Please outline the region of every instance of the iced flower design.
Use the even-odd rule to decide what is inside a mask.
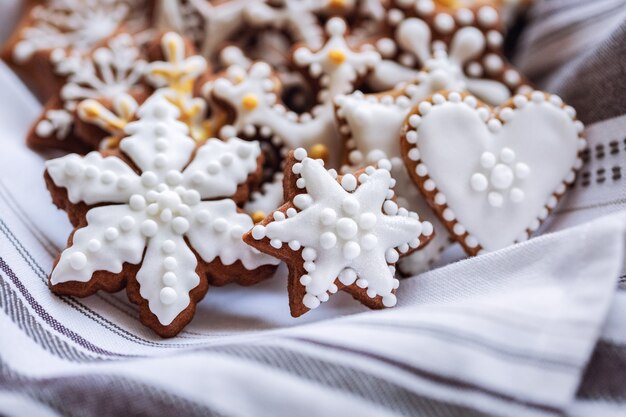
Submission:
[[[242,236],[253,224],[249,216],[239,212],[235,202],[230,198],[257,168],[260,144],[233,138],[225,142],[212,138],[196,150],[196,142],[188,136],[188,126],[177,120],[180,111],[160,95],[150,97],[138,110],[139,120],[128,124],[125,129],[128,136],[120,142],[120,149],[138,169],[139,173],[125,161],[115,156],[104,157],[96,151],[82,157],[75,154],[48,161],[47,171],[55,185],[67,190],[68,198],[72,204],[84,203],[91,207],[86,216],[87,225],[74,232],[72,245],[64,250],[50,277],[51,285],[70,281],[87,282],[93,279],[96,271],[121,272],[124,263],[141,264],[136,276],[141,294],[162,325],[169,325],[190,303],[189,292],[199,285],[196,254],[207,264],[218,258],[226,266],[240,260],[245,268],[250,270],[266,264],[277,264],[277,260],[262,254],[243,243]]]
[[[115,0],[50,0],[46,6],[36,6],[32,12],[33,23],[23,32],[22,38],[16,46],[13,53],[14,58],[17,62],[24,63],[31,59],[36,52],[44,50],[60,50],[68,48],[84,53],[88,52],[94,45],[112,35],[119,27],[122,22],[130,14],[130,8],[126,1]]]
[[[516,154],[512,149],[504,147],[500,152],[499,157],[491,152],[484,152],[481,156],[480,161],[481,167],[486,171],[474,173],[471,177],[470,182],[472,189],[478,192],[487,192],[487,197],[489,204],[493,207],[501,207],[507,198],[514,203],[518,203],[524,200],[525,196],[524,191],[517,185],[519,181],[527,178],[530,173],[530,168],[525,163],[516,161]]]
[[[66,78],[66,82],[59,95],[64,105],[62,109],[49,110],[37,125],[36,132],[40,137],[48,137],[54,134],[59,139],[65,139],[69,133],[74,119],[72,114],[80,102],[87,99],[112,99],[121,94],[128,93],[140,83],[146,63],[140,56],[139,48],[135,44],[131,36],[127,34],[121,34],[110,40],[106,46],[97,49],[88,55],[83,55],[79,52],[75,51],[67,55],[66,51],[60,49],[52,53],[51,58],[55,66],[55,73]]]
[[[344,286],[354,285],[365,290],[370,298],[380,296],[384,306],[390,307],[396,304],[395,290],[400,282],[394,278],[395,267],[391,266],[398,261],[400,255],[421,246],[420,237],[432,235],[432,225],[427,222],[419,222],[418,214],[399,207],[393,200],[394,194],[391,188],[396,183],[389,173],[390,163],[381,160],[380,168],[368,167],[358,178],[351,174],[344,175],[338,183],[335,170],[327,171],[319,161],[308,157],[301,147],[293,153],[297,162],[291,167],[294,174],[299,175],[295,185],[303,191],[294,197],[286,212],[275,211],[271,222],[253,227],[250,235],[257,241],[267,239],[273,249],[281,249],[285,243],[293,252],[302,249],[301,253],[305,274],[299,277],[299,283],[307,288],[302,303],[309,309],[316,308],[338,290],[336,283],[337,277]]]

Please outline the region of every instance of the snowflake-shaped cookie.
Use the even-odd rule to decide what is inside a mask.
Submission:
[[[205,294],[212,275],[223,283],[228,276],[231,281],[250,283],[268,276],[278,261],[245,245],[241,236],[254,225],[249,216],[239,212],[235,201],[245,200],[248,190],[247,183],[258,176],[261,151],[258,143],[231,138],[227,143],[213,138],[198,148],[195,141],[188,136],[188,127],[178,120],[179,110],[162,96],[156,95],[147,100],[138,111],[139,120],[128,124],[125,130],[128,136],[120,142],[121,155],[104,157],[96,151],[83,157],[73,154],[46,163],[46,173],[55,202],[68,210],[77,226],[68,248],[63,251],[50,276],[50,285],[55,293],[86,296],[102,288],[109,291],[122,289],[127,278],[129,298],[141,306],[141,321],[161,335],[174,336],[191,320],[196,304]]]
[[[428,241],[433,232],[431,223],[420,221],[417,214],[400,207],[393,201],[394,193],[392,188],[395,183],[389,172],[389,162],[381,162],[379,168],[370,167],[358,172],[338,177],[334,170],[327,171],[320,160],[309,158],[303,147],[291,152],[285,171],[287,188],[285,192],[287,202],[248,233],[244,238],[246,242],[262,251],[285,260],[290,268],[289,285],[291,313],[295,317],[317,307],[339,289],[345,290],[365,304],[373,308],[391,307],[396,304],[395,292],[400,282],[394,278],[394,265],[400,256],[420,247]]]

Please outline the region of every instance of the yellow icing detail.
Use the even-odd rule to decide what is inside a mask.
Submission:
[[[248,94],[243,97],[241,105],[242,103],[243,108],[249,111],[254,109],[258,106],[258,101],[257,97],[253,94]]]
[[[177,39],[172,37],[168,43],[167,41],[168,57],[168,61],[172,62],[173,63],[177,63],[178,61],[178,56],[177,52],[178,48],[178,43]]]
[[[436,3],[442,6],[448,7],[451,8],[459,8],[462,6],[459,0],[435,0]]]
[[[343,63],[345,61],[346,57],[345,53],[341,50],[337,49],[333,49],[328,52],[328,57],[333,63],[338,65]]]
[[[345,5],[345,0],[329,0],[328,5],[331,8],[343,8]]]
[[[266,216],[266,214],[262,211],[256,211],[251,214],[251,217],[254,223],[258,223],[262,221],[263,221]]]
[[[309,157],[313,158],[314,159],[321,159],[325,161],[326,162],[328,162],[329,152],[328,147],[322,144],[315,144],[309,149],[308,153]]]

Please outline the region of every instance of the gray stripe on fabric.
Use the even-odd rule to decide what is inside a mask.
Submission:
[[[577,65],[566,67],[563,73],[558,75],[557,81],[554,86],[555,92],[559,95],[570,105],[576,108],[580,119],[587,124],[623,115],[626,110],[626,55],[626,22],[623,22],[602,44]]]
[[[620,345],[612,344],[601,339],[597,344],[583,376],[582,381],[577,393],[578,398],[586,400],[603,400],[613,402],[626,402],[626,345]]]
[[[23,332],[38,345],[47,351],[59,357],[75,362],[83,362],[101,360],[96,356],[88,355],[48,332],[42,325],[35,320],[21,300],[15,295],[0,273],[0,307],[18,327]]]
[[[63,415],[71,417],[166,416],[187,416],[225,417],[225,415],[196,402],[173,394],[167,391],[130,378],[112,374],[94,374],[74,376],[45,378],[32,378],[17,374],[0,360],[0,388],[26,395]]]
[[[442,401],[419,394],[393,382],[362,370],[341,364],[328,362],[310,355],[287,348],[275,346],[255,346],[238,345],[213,347],[206,350],[254,361],[297,376],[359,397],[387,408],[396,413],[407,416],[458,417],[483,417],[491,415],[465,406]],[[402,363],[393,362],[389,359],[328,345],[324,345],[306,340],[292,339],[319,348],[342,350],[346,353],[377,361],[389,367],[401,370],[440,385],[446,385],[456,390],[463,390],[490,396],[498,400],[504,400],[517,406],[556,415],[558,410],[551,407],[538,404],[532,404],[458,381],[449,380]]]

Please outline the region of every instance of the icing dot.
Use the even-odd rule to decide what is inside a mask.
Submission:
[[[129,205],[132,210],[137,211],[143,210],[146,206],[146,202],[143,196],[135,194],[136,195],[132,195],[129,201]]]
[[[383,305],[386,307],[392,307],[396,305],[397,303],[397,299],[395,295],[393,294],[388,294],[384,296],[383,297]]]
[[[479,173],[476,173],[472,175],[471,180],[470,179],[472,189],[476,191],[481,192],[486,190],[488,185],[488,181],[487,179],[483,174]],[[437,194],[440,195],[442,194]]]
[[[428,170],[425,164],[418,164],[415,170],[418,176],[422,177],[427,175],[428,174]]]
[[[522,179],[527,177],[530,173],[530,168],[524,163],[519,162],[515,166],[515,173],[517,177]]]
[[[350,241],[343,245],[343,256],[348,260],[352,260],[358,257],[360,254],[361,249],[359,244],[353,241]]]
[[[174,252],[176,247],[175,243],[171,240],[165,240],[162,245],[161,248],[164,254],[170,254]]]
[[[226,153],[220,157],[220,163],[224,166],[229,166],[233,163],[234,159],[233,155],[229,153]]]
[[[302,255],[303,260],[308,261],[312,261],[316,259],[317,255],[315,249],[307,247],[303,250]]]
[[[81,270],[86,267],[87,261],[87,257],[81,252],[75,252],[70,256],[70,260],[69,260],[71,267],[75,270]]]
[[[508,148],[503,148],[501,151],[500,156],[501,160],[506,163],[512,163],[515,159],[515,153],[512,149]]]
[[[271,239],[270,241],[270,245],[275,248],[278,249],[280,249],[282,246],[282,241],[281,241],[278,239]]]
[[[446,199],[445,195],[441,193],[437,193],[434,200],[437,205],[441,205],[445,204],[447,200]]]
[[[206,210],[202,210],[196,214],[195,218],[198,223],[205,224],[210,220],[210,213]]]
[[[169,256],[164,259],[163,264],[164,268],[169,271],[173,271],[177,266],[177,262],[175,258],[170,256]]]
[[[313,204],[313,200],[311,196],[307,194],[299,194],[294,197],[293,202],[295,206],[302,210],[307,208],[308,207],[312,204]]]
[[[367,290],[367,294],[369,298],[373,298],[376,297],[377,294],[375,290],[371,288],[370,288],[368,289]]]
[[[406,133],[406,139],[410,144],[414,144],[417,143],[418,137],[418,135],[416,131],[411,130]]]
[[[444,13],[440,13],[435,16],[435,27],[442,33],[447,33],[451,32],[454,28],[455,23],[453,18],[449,15]]]
[[[166,288],[161,289],[159,296],[162,303],[166,305],[170,305],[174,303],[175,302],[177,298],[177,294],[175,290],[173,288],[169,287],[164,287]]]
[[[187,190],[183,196],[183,200],[188,204],[192,206],[196,205],[200,202],[201,198],[200,193],[195,190]]]
[[[310,275],[305,275],[307,274],[300,276],[300,283],[305,286],[309,285],[312,281],[312,279]]]
[[[386,214],[391,215],[396,215],[398,211],[398,207],[396,203],[391,200],[388,200],[383,203],[383,209]]]
[[[155,149],[158,151],[162,152],[168,149],[168,143],[167,139],[163,138],[158,138],[155,143]]]
[[[524,200],[525,196],[524,192],[521,189],[517,188],[513,188],[510,192],[510,198],[514,203],[518,203]]]
[[[310,309],[314,309],[318,307],[319,307],[320,303],[321,303],[319,299],[313,295],[308,293],[304,295],[303,300],[303,305],[308,308]]]
[[[458,236],[459,236],[463,235],[466,231],[465,227],[459,223],[456,223],[453,227],[453,233]]]
[[[212,226],[214,231],[218,233],[223,233],[227,231],[228,229],[228,223],[226,219],[222,218],[218,218],[213,222]]]
[[[207,172],[212,175],[214,175],[218,174],[221,169],[219,162],[215,161],[210,161],[207,165]]]
[[[414,114],[409,117],[409,123],[411,127],[416,128],[418,127],[421,122],[421,117],[418,115]]]
[[[311,272],[315,271],[316,267],[314,263],[315,262],[309,261],[308,262],[304,262],[303,266],[304,268],[307,272]]]
[[[135,220],[133,217],[129,216],[125,216],[120,222],[119,226],[121,230],[127,232],[131,230],[134,226],[135,224]]]
[[[447,208],[443,211],[442,215],[445,221],[452,221],[455,219],[455,215],[453,211],[449,208]]]
[[[174,170],[170,170],[166,175],[165,179],[167,183],[171,186],[174,186],[179,185],[182,181],[182,173],[178,171]]]
[[[189,229],[190,225],[188,220],[182,217],[176,217],[172,222],[172,228],[176,234],[183,234]]]
[[[321,223],[327,226],[334,224],[336,220],[337,216],[336,212],[333,209],[329,208],[325,208],[321,211],[320,218]]]
[[[368,286],[368,282],[366,279],[360,278],[357,280],[356,281],[356,285],[361,288],[365,288]]]
[[[145,171],[141,176],[141,183],[146,187],[150,187],[148,188],[155,187],[158,183],[158,179],[157,175],[153,172],[149,171]]]
[[[266,235],[266,229],[264,226],[260,225],[256,225],[252,230],[251,232],[252,236],[255,240],[259,240],[263,239]]]
[[[501,194],[497,192],[490,192],[488,195],[488,200],[489,204],[493,207],[501,207],[503,203],[503,198]]]
[[[176,274],[170,271],[171,272],[167,272],[163,275],[162,280],[163,284],[167,286],[174,286],[177,282],[177,278]]]
[[[460,8],[456,13],[457,20],[462,24],[464,25],[468,25],[472,23],[474,19],[474,13],[470,10],[466,8]]]
[[[366,251],[371,250],[375,248],[378,242],[377,238],[374,234],[368,233],[361,238],[361,245]]]
[[[359,226],[363,229],[368,230],[372,229],[375,225],[377,220],[376,215],[373,213],[364,213],[360,216],[359,221]]]
[[[340,282],[345,285],[350,285],[354,283],[357,277],[356,273],[353,269],[349,268],[345,268],[347,269],[342,270],[338,277]]]
[[[118,189],[123,190],[125,190],[129,188],[131,184],[131,180],[130,178],[126,176],[121,176],[123,177],[119,177],[117,181],[117,185]]]
[[[495,165],[496,161],[496,159],[495,155],[489,152],[484,152],[481,156],[480,160],[481,164],[484,168],[491,168]]]
[[[347,196],[342,202],[342,207],[345,213],[349,214],[350,215],[355,215],[358,211],[360,207],[360,205],[357,199],[352,196]]]
[[[392,248],[389,248],[385,253],[385,257],[387,262],[391,264],[395,263],[398,261],[399,257],[399,255],[397,251]]]
[[[470,235],[468,235],[465,239],[465,244],[470,248],[474,248],[478,246],[478,242],[474,236]]]
[[[85,177],[88,179],[94,179],[98,174],[99,173],[97,168],[93,166],[87,166],[85,169]]]
[[[355,221],[349,218],[340,218],[336,225],[338,235],[344,239],[351,239],[356,235],[358,231],[358,227]]]
[[[80,173],[81,167],[80,163],[76,161],[69,161],[65,164],[64,168],[64,172],[67,176],[72,177],[77,175]]]
[[[478,22],[483,26],[487,27],[492,26],[496,24],[498,20],[498,12],[492,7],[486,6],[480,8],[477,15]]]
[[[330,232],[324,232],[320,237],[320,244],[322,248],[326,249],[330,249],[334,247],[337,241],[336,235],[334,233]]]
[[[432,224],[432,223],[425,221],[426,222],[422,222],[422,233],[423,235],[428,237],[429,236],[434,232],[434,228]]]
[[[307,157],[307,153],[305,149],[303,148],[297,148],[294,152],[293,154],[296,160],[301,161],[305,159]],[[296,173],[295,170],[294,173]]]
[[[168,160],[167,156],[165,154],[161,153],[157,155],[154,160],[154,166],[157,168],[163,168],[167,166]]]
[[[111,171],[105,171],[101,176],[101,178],[100,179],[103,184],[108,185],[113,183],[116,179],[116,175]]]
[[[490,181],[493,186],[498,189],[504,189],[509,188],[512,184],[514,180],[514,175],[512,170],[509,166],[502,164],[497,164],[492,170],[490,176]]]
[[[152,220],[148,219],[143,221],[140,227],[140,230],[143,235],[147,237],[151,237],[155,236],[158,230],[158,226],[156,222]]]
[[[522,95],[516,95],[515,97],[514,95],[513,101],[514,105],[518,108],[522,108],[526,105],[528,101],[527,97],[526,97]]]
[[[433,191],[435,188],[435,182],[431,179],[429,179],[425,181],[423,186],[426,191]]]
[[[301,243],[300,242],[296,240],[293,240],[289,242],[288,245],[291,250],[296,251],[300,249],[301,245]]]
[[[497,119],[490,119],[487,125],[490,131],[496,133],[494,132],[498,132],[502,127],[502,123]]]
[[[286,217],[284,213],[280,211],[275,211],[272,215],[275,221],[281,221],[285,219]]]
[[[355,176],[351,174],[348,174],[342,177],[341,183],[342,187],[347,191],[353,191],[355,190],[357,186],[357,181]]]
[[[115,240],[119,235],[119,231],[116,228],[112,227],[108,227],[104,234],[106,240],[111,241]]]
[[[409,159],[410,159],[413,161],[417,161],[419,160],[421,156],[419,151],[417,148],[413,148],[409,150],[408,155]]]
[[[545,96],[543,92],[539,91],[534,91],[531,95],[531,100],[536,103],[540,103],[544,101],[545,101]]]
[[[287,217],[292,217],[296,215],[297,213],[296,209],[294,208],[290,208],[286,210]]]
[[[87,247],[87,249],[91,252],[93,253],[98,251],[101,249],[102,245],[100,241],[96,239],[92,239],[88,242]]]
[[[497,55],[495,54],[488,54],[484,59],[484,65],[487,71],[494,73],[499,71],[502,70],[503,66],[503,62],[501,58]]]

